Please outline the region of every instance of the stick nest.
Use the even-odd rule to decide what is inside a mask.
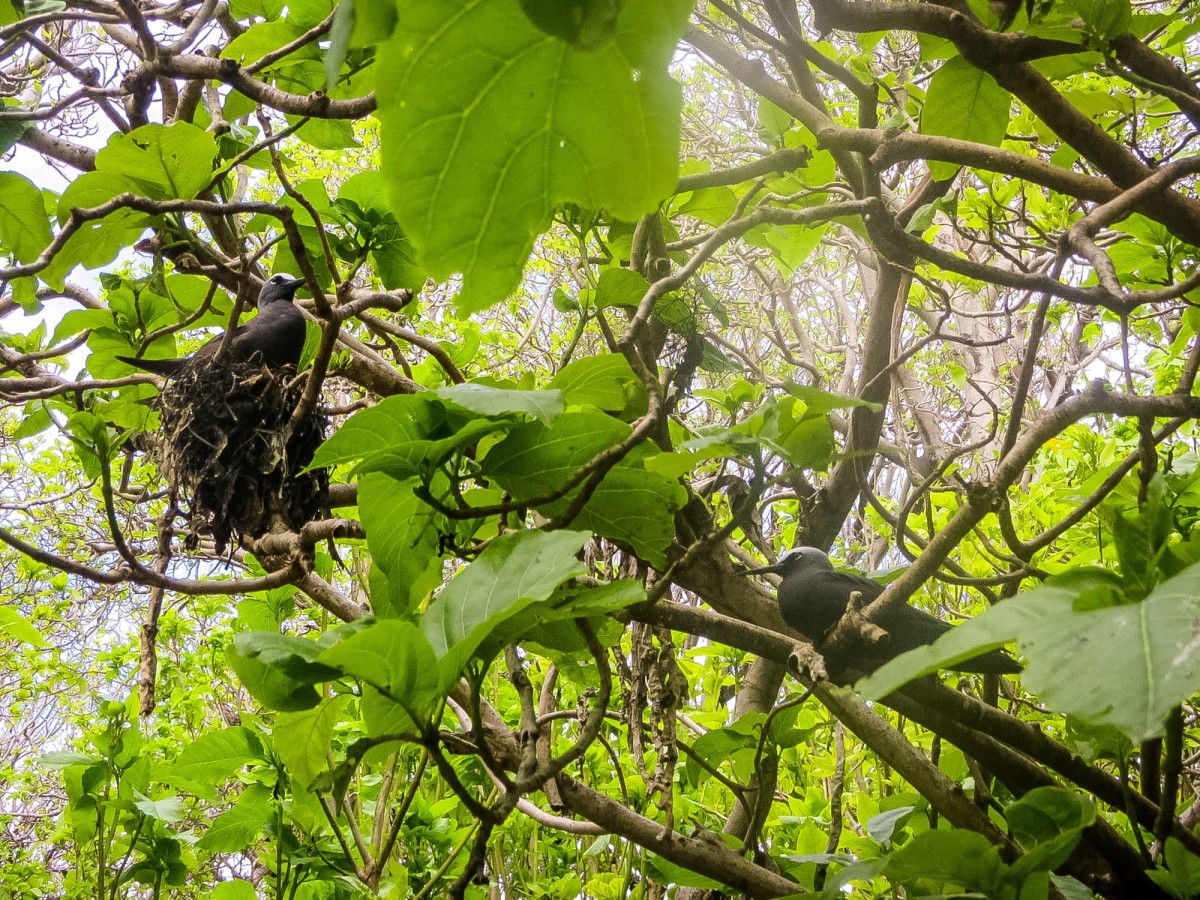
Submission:
[[[203,532],[212,533],[218,555],[223,555],[232,538],[239,543],[243,537],[256,538],[273,531],[296,530],[328,509],[328,471],[303,472],[326,435],[327,418],[317,409],[287,428],[306,384],[291,365],[272,371],[261,365],[220,360],[198,360],[180,370],[162,391],[159,402],[161,425],[156,456],[161,471],[177,499],[187,508],[191,527],[184,547],[194,551]]]

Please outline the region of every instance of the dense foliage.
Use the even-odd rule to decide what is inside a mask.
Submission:
[[[0,893],[7,897],[680,897],[826,895],[1186,898],[1200,892],[1200,532],[1198,248],[1200,11],[1188,0],[759,0],[0,0],[0,648]],[[332,422],[311,467],[329,471],[327,514],[298,527],[281,522],[222,547],[160,465],[159,379],[117,358],[182,356],[249,313],[264,278],[300,273],[310,336],[272,447],[286,447],[301,410]],[[889,586],[818,645],[783,625],[768,586],[736,574],[795,545],[816,546]],[[852,664],[879,613],[909,602],[964,626],[870,674]],[[934,675],[947,665],[1005,644],[1027,664],[1017,677]]]

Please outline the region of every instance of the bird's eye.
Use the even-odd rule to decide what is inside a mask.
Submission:
[[[270,283],[274,284],[278,284],[282,283],[287,280],[286,275],[278,274],[270,278]]]

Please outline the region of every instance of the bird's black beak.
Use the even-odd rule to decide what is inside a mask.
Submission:
[[[295,278],[286,283],[286,287],[293,293],[306,283],[303,277]]]
[[[769,566],[754,568],[737,573],[738,576],[746,576],[756,574],[780,574],[780,568],[779,564],[775,564]]]

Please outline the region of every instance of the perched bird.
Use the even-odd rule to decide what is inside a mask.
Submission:
[[[883,593],[885,587],[866,577],[837,572],[824,552],[811,546],[788,550],[774,565],[750,569],[740,575],[774,573],[783,576],[777,594],[781,616],[787,624],[809,637],[819,646],[831,633],[845,612],[852,592],[861,592],[865,606]],[[908,604],[887,612],[876,624],[888,633],[879,643],[861,646],[853,651],[853,660],[846,663],[860,670],[870,672],[904,652],[929,644],[955,627]],[[957,671],[980,673],[1018,673],[1022,666],[1001,650],[992,650],[949,667]]]
[[[287,364],[298,365],[306,336],[305,317],[293,302],[294,294],[305,281],[282,274],[273,275],[264,285],[257,300],[258,315],[247,324],[237,326],[225,357],[233,362],[259,362],[269,368],[278,368]],[[192,361],[212,358],[221,346],[224,334],[209,341],[189,357],[172,359],[140,359],[122,356],[115,358],[143,370],[167,377],[174,375]]]

